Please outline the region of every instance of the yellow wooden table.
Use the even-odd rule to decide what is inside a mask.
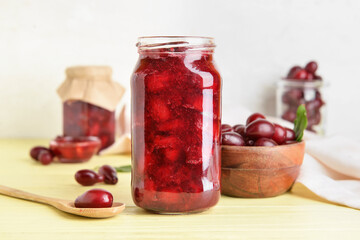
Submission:
[[[295,193],[288,193],[278,197],[262,199],[242,199],[223,196],[217,206],[203,213],[188,215],[158,215],[147,212],[135,206],[132,201],[130,191],[130,173],[118,173],[119,181],[117,185],[109,185],[99,184],[95,186],[106,189],[112,192],[115,200],[126,203],[126,208],[122,214],[110,219],[89,219],[67,214],[49,206],[8,197],[0,195],[0,240],[19,239],[52,239],[84,239],[88,240],[93,239],[101,240],[110,239],[258,239],[360,239],[360,211],[345,207],[330,204],[311,195],[301,186],[295,186]],[[94,187],[84,187],[75,182],[74,174],[77,170],[87,168],[91,169],[102,164],[109,164],[117,166],[130,164],[130,156],[115,156],[95,157],[86,163],[78,164],[66,164],[54,163],[46,167],[30,159],[29,151],[32,146],[39,145],[47,145],[48,141],[40,140],[12,140],[2,139],[0,143],[0,184],[20,189],[34,193],[59,198],[74,199],[79,195]]]

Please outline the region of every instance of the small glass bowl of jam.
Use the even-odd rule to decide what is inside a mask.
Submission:
[[[66,163],[76,163],[85,162],[91,159],[92,156],[97,153],[101,146],[101,141],[98,137],[92,136],[81,137],[59,136],[50,142],[50,148],[58,158],[59,162]]]

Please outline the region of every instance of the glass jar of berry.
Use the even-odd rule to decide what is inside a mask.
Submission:
[[[213,206],[218,202],[220,195],[220,137],[221,115],[221,78],[214,64],[213,57],[214,43],[212,38],[200,37],[140,37],[137,45],[139,56],[131,81],[132,97],[132,196],[136,205],[145,209],[161,213],[183,213],[203,211]]]
[[[315,132],[322,135],[325,134],[326,107],[325,100],[324,85],[323,81],[319,79],[310,81],[302,81],[290,79],[283,79],[278,82],[277,93],[277,116],[285,120],[292,122],[295,120],[297,107],[302,104],[304,104],[306,108],[307,112],[308,122],[307,130]]]
[[[81,67],[71,67],[66,70],[67,78],[59,88],[58,93],[63,101],[63,135],[72,137],[93,136],[99,137],[101,141],[101,150],[108,147],[114,143],[115,137],[115,109],[124,92],[123,87],[117,83],[111,80],[112,71],[110,67],[102,66],[85,66]]]
[[[323,135],[325,132],[325,123],[326,117],[325,106],[326,108],[325,99],[325,86],[322,78],[318,73],[318,63],[314,61],[309,61],[304,67],[298,66],[293,66],[289,71],[286,77],[282,79],[278,82],[277,93],[277,102],[276,106],[277,116],[294,123],[296,116],[296,112],[299,105],[304,104],[306,108],[307,112],[308,123],[307,130],[315,132]]]

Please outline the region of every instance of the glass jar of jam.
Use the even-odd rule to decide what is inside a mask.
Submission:
[[[326,108],[325,99],[325,87],[324,83],[322,79],[318,79],[309,81],[308,80],[288,79],[282,79],[278,82],[277,89],[276,111],[278,117],[293,123],[296,117],[296,112],[299,105],[304,104],[306,108],[307,112],[308,123],[307,130],[315,132],[322,135],[325,133]]]
[[[112,71],[110,67],[102,66],[84,66],[82,67],[71,67],[66,70],[67,78],[59,88],[58,92],[63,101],[63,135],[73,137],[96,136],[101,140],[101,150],[106,148],[113,144],[115,140],[115,109],[124,91],[122,87],[117,83],[111,80]]]
[[[93,104],[78,100],[68,100],[63,103],[63,132],[64,136],[80,137],[83,136],[97,136],[101,141],[101,146],[100,150],[108,147],[114,143],[115,139],[115,112],[104,109]]]
[[[213,58],[214,44],[212,38],[200,37],[141,37],[137,45],[139,56],[131,81],[132,97],[132,195],[136,206],[159,213],[186,213],[203,211],[213,206],[218,202],[220,195],[220,137],[221,115],[221,78],[214,64]]]

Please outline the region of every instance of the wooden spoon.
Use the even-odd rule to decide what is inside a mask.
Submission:
[[[11,197],[23,199],[50,205],[62,211],[76,215],[92,218],[108,218],[116,215],[122,212],[125,208],[125,204],[117,202],[113,203],[112,207],[106,208],[76,208],[73,201],[71,201],[60,199],[52,198],[34,194],[0,185],[0,194],[6,195]]]

